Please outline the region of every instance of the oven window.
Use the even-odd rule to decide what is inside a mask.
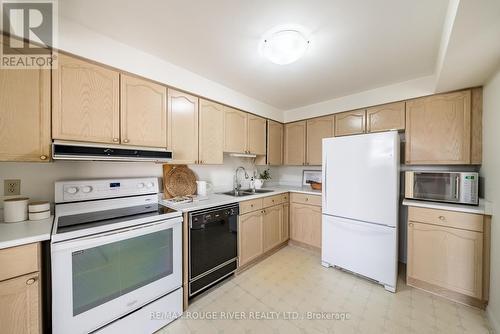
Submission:
[[[457,192],[457,178],[460,174],[452,173],[427,173],[415,173],[414,180],[414,198],[423,199],[447,201],[458,201]]]
[[[164,277],[168,276],[173,273],[173,230],[169,229],[100,246],[78,251],[72,253],[73,316],[75,316]]]

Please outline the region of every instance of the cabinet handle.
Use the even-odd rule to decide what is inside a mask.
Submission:
[[[306,197],[305,200],[306,201],[308,201],[310,199]]]
[[[252,203],[251,205],[252,209],[254,206]]]
[[[26,281],[26,285],[31,285],[35,283],[36,279],[37,278],[31,278]]]
[[[446,220],[447,219],[443,216],[439,216],[438,218],[442,221]]]
[[[124,142],[125,143],[129,143],[129,140],[128,139],[124,139],[123,143]]]
[[[117,142],[120,140],[117,138],[113,138],[113,142]]]
[[[409,226],[413,227],[413,223],[409,223]]]
[[[199,163],[202,164],[203,164],[203,160],[200,160]]]
[[[47,158],[47,156],[45,155],[41,155],[40,158],[42,160],[46,160]]]

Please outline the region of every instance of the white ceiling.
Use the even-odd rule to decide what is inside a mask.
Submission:
[[[106,0],[65,0],[59,2],[59,11],[61,15],[86,27],[116,40],[154,55],[263,102],[284,110],[290,109],[434,73],[447,8],[448,0],[356,0],[251,0],[144,0],[140,1]],[[294,64],[283,66],[275,65],[260,56],[257,46],[263,34],[273,26],[291,23],[300,25],[311,31],[311,46],[305,57]]]

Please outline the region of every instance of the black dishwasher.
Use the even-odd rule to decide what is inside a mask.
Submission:
[[[189,296],[191,297],[202,291],[233,273],[237,268],[237,232],[239,208],[239,204],[230,204],[232,205],[223,206],[192,212],[189,215]]]

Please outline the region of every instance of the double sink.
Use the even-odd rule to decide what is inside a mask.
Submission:
[[[275,190],[257,189],[253,190],[249,189],[247,190],[234,190],[226,192],[220,193],[221,194],[227,195],[235,197],[251,196],[252,195],[266,193],[272,192]]]

